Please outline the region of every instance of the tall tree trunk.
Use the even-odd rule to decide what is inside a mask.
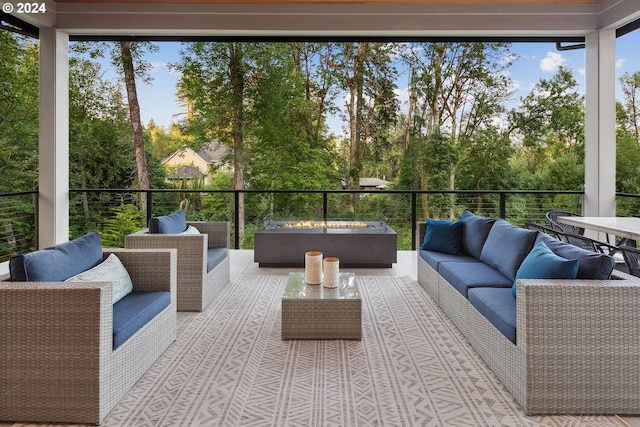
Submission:
[[[345,61],[347,81],[350,94],[350,99],[348,108],[349,112],[350,130],[349,178],[349,189],[359,189],[360,167],[364,141],[362,140],[363,136],[363,117],[364,101],[363,97],[364,77],[364,62],[368,46],[367,43],[357,43],[351,78],[349,78],[349,66],[348,49],[345,49]],[[358,193],[353,193],[350,198],[349,207],[350,212],[355,212],[355,208],[358,198]]]
[[[244,149],[243,132],[244,108],[243,104],[244,94],[244,78],[242,70],[243,53],[242,48],[240,43],[229,43],[228,47],[229,51],[229,69],[232,88],[232,99],[233,121],[232,125],[233,143],[234,190],[245,190],[244,171]],[[238,219],[239,229],[237,231],[241,242],[245,233],[245,212],[244,193],[240,191],[238,201]]]
[[[137,184],[139,189],[149,189],[150,187],[146,155],[145,153],[141,119],[140,116],[140,109],[137,94],[134,65],[130,47],[130,42],[122,41],[120,43],[121,56],[127,93],[130,116],[130,120],[133,134],[134,148],[137,172]],[[141,194],[140,206],[144,211],[146,208],[146,198]]]

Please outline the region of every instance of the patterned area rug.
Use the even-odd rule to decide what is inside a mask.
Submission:
[[[246,276],[227,285],[204,313],[179,313],[179,336],[174,344],[109,415],[103,426],[466,426],[624,426],[617,417],[577,417],[573,416],[527,417],[486,366],[420,286],[409,278],[383,277],[358,277],[363,303],[363,341],[281,341],[280,336],[280,298],[287,280],[285,276]]]

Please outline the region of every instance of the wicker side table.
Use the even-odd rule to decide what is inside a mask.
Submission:
[[[339,284],[337,288],[326,288],[322,285],[307,285],[304,280],[304,273],[290,273],[285,291],[282,298],[281,316],[282,324],[282,339],[351,339],[360,340],[362,335],[361,319],[362,315],[361,307],[362,301],[355,279],[355,273],[340,273]]]

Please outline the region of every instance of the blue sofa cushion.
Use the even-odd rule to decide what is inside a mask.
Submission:
[[[578,264],[577,279],[590,279],[607,280],[611,278],[611,274],[615,267],[615,260],[609,255],[597,253],[585,250],[576,246],[557,240],[543,233],[539,233],[536,242],[542,242],[557,255],[567,259],[578,259]]]
[[[149,225],[149,233],[156,234],[178,234],[187,230],[186,216],[183,210],[177,210],[169,215],[151,218]]]
[[[163,310],[170,305],[171,300],[171,296],[170,292],[160,291],[152,291],[150,292],[134,292],[130,293],[113,305],[113,349],[115,350],[147,323]]]
[[[10,275],[12,281],[47,281],[60,282],[94,267],[103,261],[101,237],[96,233],[89,233],[83,236],[70,241],[26,254],[14,256],[10,261]]]
[[[467,210],[460,216],[459,221],[463,223],[462,240],[462,248],[465,253],[474,257],[475,258],[480,259],[482,248],[492,227],[495,222],[495,219],[478,216]]]
[[[475,288],[469,290],[469,303],[474,307],[509,340],[515,344],[516,340],[517,319],[516,300],[513,296],[510,288]]]
[[[516,283],[517,279],[575,279],[578,271],[578,259],[571,260],[558,256],[548,248],[544,242],[538,242],[527,256],[526,256],[516,274],[516,277],[512,289],[513,296],[516,296]]]
[[[459,253],[462,248],[462,235],[463,223],[458,221],[442,220],[435,220],[427,217],[426,222],[426,230],[424,240],[420,248],[421,249],[441,252],[454,255]]]
[[[481,253],[480,259],[487,264],[497,269],[504,275],[514,281],[516,273],[522,262],[531,250],[537,235],[537,231],[524,229],[513,225],[504,220],[498,219],[492,227],[486,240]]]
[[[228,256],[229,250],[226,248],[211,248],[207,250],[207,272],[210,272],[212,270],[222,261]]]
[[[431,266],[434,270],[439,271],[439,266],[444,262],[478,262],[478,260],[468,255],[461,254],[459,255],[453,255],[435,251],[423,250],[419,250],[419,256]]]
[[[511,287],[513,284],[513,279],[507,278],[495,269],[479,261],[473,262],[448,262],[440,264],[439,273],[444,279],[466,298],[468,295],[468,290],[477,287],[506,287],[511,293]]]

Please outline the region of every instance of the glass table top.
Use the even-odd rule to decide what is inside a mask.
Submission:
[[[355,273],[340,273],[338,286],[335,288],[325,288],[322,284],[316,285],[307,284],[304,279],[305,275],[304,272],[294,272],[289,274],[287,284],[282,299],[309,300],[357,300],[361,299],[360,293],[355,281]]]

